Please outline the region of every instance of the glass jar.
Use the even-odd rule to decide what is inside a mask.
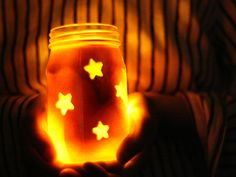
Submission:
[[[51,51],[47,68],[48,107],[47,126],[48,133],[56,152],[56,163],[69,164],[76,164],[83,163],[87,161],[108,161],[116,159],[116,152],[119,145],[128,132],[127,103],[127,88],[126,69],[119,46],[120,46],[119,35],[117,27],[105,24],[97,24],[90,23],[86,24],[74,24],[57,27],[51,30],[49,47]]]

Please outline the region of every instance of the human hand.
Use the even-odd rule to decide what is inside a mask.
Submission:
[[[129,109],[128,107],[129,115],[129,119],[131,120],[130,125],[131,123],[130,131],[129,135],[125,138],[121,144],[117,153],[117,158],[120,163],[124,165],[124,170],[123,168],[122,176],[133,176],[139,169],[143,167],[146,162],[148,161],[150,148],[155,139],[156,132],[157,128],[158,119],[153,116],[151,110],[152,106],[148,100],[148,97],[143,94],[139,93],[134,93],[129,95]]]
[[[45,176],[58,176],[59,170],[53,163],[54,158],[55,156],[53,148],[49,142],[49,139],[45,132],[42,131],[40,125],[45,121],[46,124],[46,97],[41,95],[36,97],[29,102],[24,110],[20,120],[20,131],[22,147],[24,161],[26,165],[29,176]]]
[[[114,162],[93,162],[95,163],[88,162],[80,166],[76,165],[77,166],[71,166],[71,165],[67,167],[65,166],[63,170],[61,170],[60,175],[60,177],[120,177],[120,174],[121,176],[123,166],[116,161],[112,161]]]
[[[59,176],[62,177],[85,177],[95,176],[98,177],[117,177],[121,171],[122,167],[118,162],[108,162],[86,163],[82,165],[63,165],[59,167],[54,165],[55,152],[45,131],[44,133],[42,126],[43,122],[46,126],[46,97],[42,96],[38,96],[33,99],[29,102],[24,110],[20,123],[20,130],[23,154],[24,160],[27,166],[27,171],[29,176],[40,177],[42,176],[47,177]]]
[[[131,122],[132,127],[129,135],[124,140],[117,153],[117,158],[119,162],[112,165],[103,162],[97,163],[86,163],[82,166],[64,167],[59,176],[90,176],[112,177],[121,175],[122,176],[129,176],[134,174],[143,163],[147,161],[149,149],[150,145],[155,141],[155,136],[157,133],[158,126],[162,121],[162,127],[169,126],[165,129],[170,129],[174,127],[180,127],[176,124],[180,124],[181,129],[184,127],[188,127],[184,118],[189,117],[188,111],[186,111],[186,104],[182,104],[183,102],[180,97],[153,95],[144,95],[140,93],[134,93],[129,96],[129,111],[130,119],[134,122]],[[26,114],[23,116],[21,129],[23,132],[26,147],[24,148],[29,160],[31,174],[38,171],[42,172],[45,171],[47,172],[42,174],[51,174],[48,176],[57,176],[61,170],[52,165],[53,158],[53,150],[49,143],[45,135],[43,140],[41,134],[37,129],[37,122],[45,117],[45,99],[41,98],[35,98],[29,105],[26,110]],[[122,168],[123,164],[125,168]],[[115,171],[114,169],[120,169]]]
[[[129,96],[129,119],[133,121],[130,123],[132,126],[129,135],[125,138],[121,144],[117,153],[117,158],[120,163],[124,165],[122,176],[134,176],[136,172],[140,172],[137,170],[142,168],[150,161],[149,158],[151,157],[149,153],[155,141],[158,141],[157,136],[169,135],[174,136],[181,136],[188,134],[193,128],[193,118],[188,105],[185,99],[182,95],[178,93],[174,95],[162,95],[155,93],[134,93]]]
[[[61,177],[111,177],[126,176],[130,176],[134,175],[138,168],[140,168],[147,159],[148,157],[148,146],[154,141],[154,137],[156,129],[156,119],[150,117],[149,107],[145,96],[139,93],[129,95],[129,118],[133,121],[129,123],[132,125],[130,134],[125,138],[121,145],[117,154],[117,158],[119,162],[113,162],[112,164],[104,162],[96,163],[85,163],[84,165],[77,167],[76,166],[62,170],[60,174]]]

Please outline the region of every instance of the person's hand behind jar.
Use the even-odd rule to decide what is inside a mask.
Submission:
[[[69,166],[59,169],[55,169],[52,165],[53,154],[47,141],[39,138],[33,139],[36,141],[31,141],[31,138],[26,138],[31,142],[42,142],[38,144],[34,144],[39,148],[34,149],[34,147],[29,145],[30,152],[32,159],[30,160],[35,160],[41,168],[45,170],[49,173],[63,177],[107,177],[132,176],[141,169],[148,160],[149,156],[148,153],[152,145],[156,138],[157,132],[160,128],[170,130],[169,133],[177,132],[181,133],[181,131],[188,132],[188,128],[192,128],[192,117],[188,105],[181,95],[170,96],[155,94],[149,94],[136,93],[129,95],[129,119],[131,120],[130,124],[132,125],[129,135],[123,140],[117,153],[117,161],[110,163],[106,162],[88,163],[81,165]],[[35,128],[35,116],[45,111],[39,106],[36,110],[35,108],[38,102],[41,106],[43,105],[39,98],[39,100],[32,103],[32,107],[29,107],[28,117],[26,115],[26,122],[28,132],[34,132],[31,137],[40,137],[37,131],[31,130]],[[46,116],[38,116],[42,118]],[[31,121],[27,121],[28,118]]]
[[[124,167],[122,172],[122,176],[131,176],[135,175],[146,165],[149,160],[149,153],[152,145],[155,139],[157,128],[157,119],[153,117],[152,113],[150,111],[151,107],[148,103],[147,97],[140,93],[134,93],[129,95],[129,104],[128,108],[130,124],[130,132],[128,136],[124,139],[119,148],[117,154],[117,159]]]
[[[148,110],[148,106],[146,102],[146,98],[142,94],[137,93],[129,95],[129,119],[134,120],[130,123],[132,126],[131,131],[127,137],[122,142],[118,152],[117,157],[118,161],[115,161],[111,163],[106,162],[90,163],[85,163],[82,167],[78,168],[74,167],[65,169],[66,170],[61,171],[61,177],[114,177],[127,176],[134,175],[137,169],[141,168],[147,159],[148,158],[147,149],[154,139],[155,132],[156,128],[156,120],[150,118],[150,114]]]
[[[149,153],[155,141],[158,141],[158,137],[160,133],[175,135],[178,134],[185,134],[191,131],[189,130],[193,128],[193,118],[188,105],[185,99],[182,94],[170,95],[162,95],[155,93],[134,93],[129,95],[129,118],[131,121],[131,130],[128,136],[124,140],[121,144],[117,153],[117,159],[124,167],[122,172],[122,176],[133,176],[146,166],[150,160],[151,155]]]
[[[29,102],[24,110],[20,120],[20,124],[21,146],[22,148],[24,161],[26,165],[28,175],[31,176],[38,177],[44,176],[44,177],[48,176],[52,177],[54,176],[58,176],[60,170],[55,166],[53,162],[55,158],[54,150],[49,141],[49,139],[45,132],[42,131],[41,127],[44,122],[46,126],[46,97],[41,95],[36,97]]]
[[[121,177],[122,173],[123,167],[118,161],[113,161],[111,162],[87,162],[82,165],[77,166],[79,165],[69,166],[68,168],[64,168],[60,173],[60,177]]]
[[[122,167],[117,161],[111,162],[107,162],[87,163],[79,165],[70,165],[58,166],[54,164],[55,156],[55,151],[51,143],[47,134],[44,130],[47,124],[46,116],[46,97],[41,95],[36,97],[29,102],[24,110],[23,114],[21,117],[20,126],[21,144],[23,153],[24,161],[26,165],[28,176],[40,177],[44,176],[45,177],[82,177],[96,176],[97,177],[117,177],[117,174],[121,172]]]

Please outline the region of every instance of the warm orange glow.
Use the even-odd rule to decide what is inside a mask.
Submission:
[[[91,152],[87,152],[86,156],[83,156],[84,152],[81,150],[79,150],[79,146],[76,150],[81,155],[75,159],[71,159],[70,154],[69,156],[68,148],[66,144],[65,135],[62,122],[58,121],[55,113],[49,111],[48,114],[47,121],[40,117],[38,124],[38,126],[41,132],[46,132],[50,139],[57,155],[55,162],[56,165],[69,164],[77,164],[85,162],[90,160],[95,161],[101,161],[101,156],[103,161],[108,161],[116,159],[116,154],[112,148],[113,147],[117,146],[116,141],[104,143],[104,148],[99,151],[99,157],[95,152],[95,154]],[[145,110],[144,101],[141,99],[139,94],[134,94],[129,97],[129,101],[127,109],[129,120],[131,130],[135,128],[137,129],[137,122],[140,121],[141,117],[146,115]],[[96,135],[96,140],[99,141],[103,139],[106,140],[110,137],[108,133],[110,126],[102,124],[102,121],[98,121],[97,127],[92,128],[91,134],[92,133]],[[92,143],[86,147],[90,148],[95,145]],[[121,143],[119,141],[118,145]]]
[[[118,49],[101,46],[85,46],[80,48],[66,49],[62,51],[53,51],[51,61],[53,65],[49,65],[47,74],[48,84],[48,128],[47,132],[55,149],[57,158],[55,160],[56,164],[78,164],[90,161],[110,161],[116,159],[116,152],[122,140],[128,133],[127,95],[126,76],[123,63],[117,59],[118,53]],[[55,73],[54,67],[59,65],[62,61],[65,65],[71,63],[68,67],[57,69]],[[81,50],[86,55],[77,58]],[[101,58],[98,56],[108,54],[110,54]],[[63,56],[63,53],[68,53],[68,56]],[[72,60],[76,59],[76,65]],[[99,62],[92,60],[96,58]],[[91,51],[94,53],[91,58]],[[67,59],[61,60],[62,57]],[[94,78],[99,77],[99,79]]]
[[[89,64],[84,67],[84,70],[88,72],[89,74],[90,79],[92,79],[93,80],[96,76],[101,77],[103,76],[102,70],[103,64],[102,62],[96,62],[91,58],[90,57]]]
[[[47,127],[48,128],[44,130],[47,132],[47,133],[51,141],[56,152],[56,156],[55,163],[58,164],[71,162],[69,160],[66,144],[64,136],[64,130],[62,127],[61,122],[59,122],[57,117],[52,112],[48,112]]]
[[[127,95],[127,84],[125,65],[119,47],[119,41],[117,38],[117,29],[109,26],[99,24],[95,34],[94,28],[98,26],[82,26],[73,25],[54,29],[51,34],[50,45],[51,50],[49,62],[47,66],[48,105],[47,126],[47,133],[54,147],[57,158],[55,160],[56,164],[80,164],[89,161],[93,162],[98,161],[111,161],[116,159],[116,152],[121,142],[128,133]]]
[[[119,84],[120,85],[115,85],[116,93],[116,95],[119,99],[120,97],[125,103],[127,99],[127,89],[125,85],[125,83],[124,85],[121,81]]]
[[[97,127],[94,127],[92,130],[93,133],[96,134],[97,138],[97,140],[101,140],[103,138],[107,138],[105,139],[109,138],[108,129],[109,131],[109,126],[107,125],[102,125],[104,124],[100,121],[99,120]]]
[[[129,121],[129,125],[130,131],[133,131],[134,129],[138,130],[140,128],[138,127],[137,127],[142,120],[143,119],[147,117],[148,117],[148,113],[145,101],[141,94],[137,93],[136,93],[129,96],[129,100],[127,109]]]
[[[58,100],[56,104],[56,108],[60,109],[62,115],[65,116],[68,110],[74,110],[74,106],[71,102],[72,96],[70,93],[65,95],[64,95],[60,92],[58,95]]]

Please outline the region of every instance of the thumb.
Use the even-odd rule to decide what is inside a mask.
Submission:
[[[43,122],[46,122],[45,118],[46,116],[46,98],[42,96],[38,96],[30,101],[27,106],[23,113],[21,121],[21,131],[23,139],[28,148],[32,148],[37,151],[36,152],[40,154],[40,156],[45,159],[43,160],[49,161],[53,159],[53,150],[51,146],[50,147],[49,139],[46,135],[41,129],[39,125]]]
[[[124,164],[130,160],[147,146],[153,142],[156,133],[157,119],[154,119],[151,115],[149,109],[149,104],[147,98],[147,97],[142,94],[136,93],[129,95],[129,118],[132,122],[131,132],[123,141],[118,150],[117,155],[117,160],[122,164]]]
[[[41,96],[37,96],[29,101],[23,111],[20,121],[20,132],[22,149],[21,149],[23,154],[24,160],[29,170],[29,174],[34,174],[35,172],[39,172],[34,176],[41,176],[41,173],[43,173],[47,172],[51,174],[57,174],[58,170],[55,168],[53,164],[54,156],[55,155],[52,147],[49,142],[49,138],[40,131],[39,130],[39,125],[38,123],[45,119],[46,110],[45,107],[45,98]]]

